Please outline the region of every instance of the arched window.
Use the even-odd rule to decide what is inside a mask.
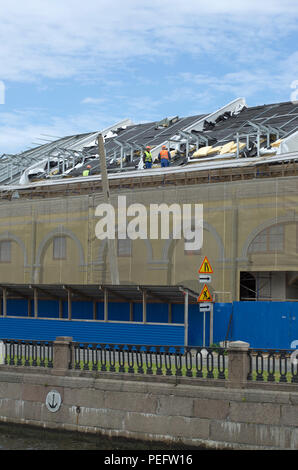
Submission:
[[[57,236],[53,238],[53,259],[56,260],[62,260],[66,259],[66,237],[64,236]]]
[[[267,228],[258,234],[250,244],[248,249],[248,253],[254,254],[255,253],[268,253],[277,252],[282,253],[284,250],[284,224],[276,225]]]
[[[132,240],[128,238],[124,239],[117,239],[117,255],[120,257],[131,257],[132,255]]]
[[[10,263],[11,261],[11,241],[9,240],[5,240],[0,242],[0,262],[6,263]]]

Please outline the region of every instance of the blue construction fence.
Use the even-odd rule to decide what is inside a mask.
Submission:
[[[168,324],[168,304],[147,303],[146,310],[147,323],[143,323],[143,310],[141,302],[133,304],[133,317],[130,321],[130,304],[123,302],[108,302],[108,322],[104,322],[104,304],[100,302],[96,303],[96,310],[94,319],[93,302],[79,301],[72,302],[72,320],[68,320],[68,305],[66,300],[62,304],[62,315],[59,319],[59,303],[54,300],[38,300],[38,318],[28,317],[26,313],[28,309],[27,300],[21,299],[7,299],[7,317],[0,316],[0,339],[49,340],[55,340],[57,336],[67,336],[72,337],[74,341],[120,344],[169,345],[184,345],[184,305],[172,304],[172,324]],[[31,310],[33,313],[33,301],[31,301]]]
[[[225,340],[234,341],[239,340],[248,342],[252,348],[289,349],[294,341],[298,340],[298,302],[250,301],[236,301],[232,303],[215,304],[214,309],[214,341],[215,343]]]
[[[54,301],[39,301],[38,308],[38,318],[27,317],[27,301],[9,299],[7,303],[7,317],[0,316],[0,338],[38,340],[53,340],[58,336],[72,336],[75,341],[138,344],[183,345],[185,336],[184,325],[184,305],[172,305],[172,323],[168,323],[168,304],[147,304],[147,323],[142,324],[142,304],[133,304],[133,321],[130,321],[129,303],[109,303],[108,323],[103,322],[104,312],[102,303],[97,303],[96,320],[103,320],[97,323],[93,317],[93,305],[89,302],[72,302],[72,320],[67,320],[67,302],[63,304],[62,318],[59,319],[59,312],[58,303]],[[254,348],[266,348],[287,349],[291,347],[291,343],[298,340],[298,302],[275,302],[269,301],[253,302],[241,302],[228,303],[215,303],[213,311],[213,344],[218,344],[222,341],[240,340],[248,342]],[[210,330],[210,313],[203,314],[200,310],[198,304],[190,304],[189,311],[188,345],[202,346],[205,337],[205,345],[209,346]]]

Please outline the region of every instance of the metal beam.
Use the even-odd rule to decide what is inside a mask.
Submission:
[[[188,344],[188,326],[189,322],[188,313],[189,299],[189,295],[188,291],[185,291],[184,308],[184,329],[185,327],[184,336],[184,345],[187,346]]]
[[[106,288],[104,288],[104,321],[107,322],[108,322],[108,292]]]
[[[63,303],[62,299],[59,299],[59,317],[60,319],[63,318]]]
[[[172,305],[170,302],[168,305],[168,323],[172,323]]]
[[[67,298],[68,314],[68,320],[71,320],[72,318],[72,311],[71,296],[72,292],[71,291],[67,286],[63,285],[63,290],[64,288],[67,292]]]
[[[37,318],[38,316],[38,295],[37,290],[38,289],[34,288],[34,317]]]
[[[133,302],[130,302],[129,306],[130,304],[130,307],[129,318],[132,323],[133,319]]]
[[[143,296],[142,300],[143,312],[143,323],[146,323],[147,321],[147,298],[146,300],[147,295],[146,290],[143,290],[142,292]]]
[[[124,296],[124,295],[113,292],[114,291],[108,288],[110,287],[104,286],[99,286],[99,289],[103,291],[103,293],[105,289],[106,290],[108,291],[109,295],[110,296],[114,297],[116,300],[120,300],[124,302],[131,302],[131,299],[128,297]]]
[[[78,289],[74,289],[72,286],[64,285],[63,288],[70,291],[74,296],[77,296],[81,298],[81,299],[85,299],[85,300],[93,302],[94,300],[94,298],[87,295],[83,293],[79,290]]]
[[[41,293],[44,294],[48,299],[53,300],[61,300],[61,298],[52,294],[50,294],[47,290],[42,287],[42,288],[38,285],[33,285],[35,284],[29,286],[36,289]]]
[[[2,289],[5,288],[8,294],[10,292],[11,294],[17,296],[15,297],[20,297],[24,299],[27,299],[31,297],[19,292],[14,288],[11,287],[7,285],[3,286],[4,285],[0,285],[0,286]]]
[[[168,303],[168,299],[164,299],[159,296],[153,292],[152,291],[152,290],[146,288],[146,293],[152,297],[157,299],[158,300],[162,303]],[[138,287],[139,290],[142,290],[142,288]]]
[[[68,301],[67,299],[68,305],[68,320],[71,320],[72,318],[72,308],[71,297],[71,293],[69,289],[67,291],[68,297]]]
[[[4,286],[4,288],[2,288],[3,298],[3,316],[6,317],[7,315],[7,290]]]

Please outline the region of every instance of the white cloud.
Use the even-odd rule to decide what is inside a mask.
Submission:
[[[126,116],[102,112],[87,113],[75,115],[69,115],[63,118],[58,116],[52,116],[42,109],[18,111],[7,113],[0,113],[0,155],[3,153],[18,153],[27,149],[32,148],[45,143],[47,139],[56,140],[56,137],[61,137],[88,132],[96,132],[116,123],[125,118]]]
[[[66,135],[97,130],[112,124],[129,115],[138,123],[143,119],[154,120],[154,115],[161,116],[169,114],[161,105],[175,105],[183,96],[193,109],[203,108],[207,112],[217,108],[212,101],[216,91],[217,104],[220,96],[231,95],[249,97],[263,90],[279,91],[288,89],[289,100],[291,91],[290,85],[293,80],[298,79],[297,41],[293,39],[297,33],[298,8],[296,0],[236,0],[207,2],[203,0],[116,0],[112,2],[107,0],[29,0],[25,2],[0,0],[0,80],[10,82],[38,82],[39,87],[47,85],[46,78],[62,81],[72,79],[95,82],[101,79],[100,92],[88,91],[78,98],[78,104],[91,105],[81,113],[59,117],[41,109],[5,112],[6,108],[0,110],[0,148],[8,152],[19,151],[34,142],[41,134]],[[165,66],[175,64],[177,68],[175,79],[169,78],[168,89],[158,94],[158,72],[152,73],[151,65],[160,63]],[[123,77],[131,82],[130,99],[121,88]],[[134,86],[142,86],[143,81],[143,95],[137,98],[133,91]]]
[[[179,74],[183,82],[196,87],[203,92],[208,89],[209,93],[228,93],[232,94],[236,97],[244,97],[248,98],[258,93],[271,90],[274,93],[279,93],[285,97],[285,101],[290,99],[290,95],[291,91],[290,86],[291,82],[298,76],[296,72],[297,68],[297,64],[293,56],[275,65],[272,70],[260,67],[259,69],[252,70],[243,68],[237,72],[231,72],[223,74],[221,76],[206,74],[193,74],[188,72]]]
[[[96,105],[104,103],[107,100],[103,98],[86,97],[80,102],[83,104],[87,104]]]
[[[212,2],[190,0],[183,2],[179,0],[127,0],[127,1],[87,0],[83,2],[76,0],[28,0],[24,2],[12,0],[0,8],[0,39],[1,43],[0,56],[0,79],[4,80],[27,81],[45,77],[51,78],[84,77],[96,74],[104,74],[107,68],[127,67],[127,61],[131,59],[145,59],[152,60],[181,53],[188,54],[212,53],[221,58],[225,49],[228,56],[245,57],[249,61],[251,53],[257,51],[256,45],[263,45],[265,49],[271,41],[276,42],[281,37],[297,28],[297,1],[262,0],[228,1],[217,0]]]

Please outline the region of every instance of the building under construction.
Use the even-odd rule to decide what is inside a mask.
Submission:
[[[88,286],[108,286],[112,284],[108,241],[96,238],[95,229],[98,218],[95,214],[96,207],[104,201],[100,159],[97,142],[98,134],[103,135],[108,177],[110,201],[117,212],[118,195],[126,195],[127,204],[140,203],[147,207],[151,204],[203,204],[203,245],[200,250],[186,251],[184,238],[177,240],[170,234],[169,239],[116,239],[116,248],[120,286],[181,286],[195,297],[201,288],[198,271],[205,256],[209,259],[213,272],[208,288],[214,302],[222,306],[240,301],[296,302],[298,298],[298,169],[298,103],[288,102],[250,107],[240,98],[209,114],[186,117],[167,117],[158,122],[135,124],[128,119],[106,129],[49,141],[30,150],[16,155],[2,155],[0,162],[1,205],[0,218],[0,285],[4,300],[30,298],[34,302],[35,289],[43,296],[47,286],[76,286],[80,286],[79,300],[95,299],[87,291]],[[161,168],[157,157],[163,144],[171,153],[170,167]],[[153,157],[153,168],[144,170],[142,154],[150,144]],[[161,291],[159,301],[171,304],[171,297],[164,297]],[[87,166],[91,168],[89,176],[82,176]],[[47,299],[55,299],[52,290]],[[23,293],[17,286],[27,286]],[[156,291],[151,300],[159,299]],[[122,290],[122,302],[126,294]],[[93,310],[91,318],[97,317]]]

